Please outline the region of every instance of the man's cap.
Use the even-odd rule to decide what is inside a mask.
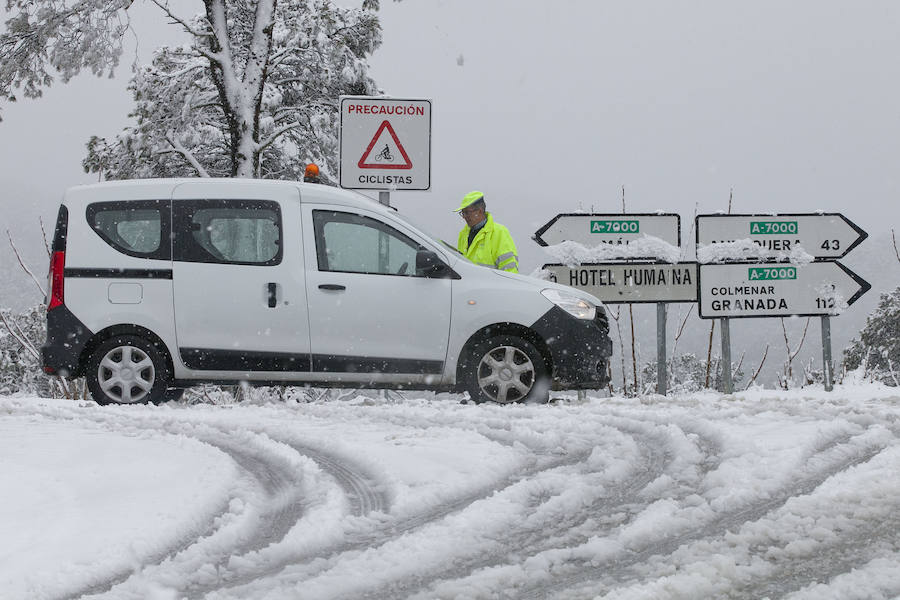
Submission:
[[[479,191],[472,191],[464,196],[460,205],[454,212],[459,212],[476,202],[484,200],[484,194]]]

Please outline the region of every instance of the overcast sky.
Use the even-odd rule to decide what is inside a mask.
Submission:
[[[629,212],[660,210],[682,214],[682,240],[692,239],[692,213],[725,210],[733,188],[735,212],[841,211],[872,235],[854,254],[890,256],[889,231],[900,226],[900,2],[746,1],[645,2],[494,0],[382,0],[383,46],[372,59],[373,76],[387,94],[433,100],[432,190],[425,192],[394,192],[392,203],[452,241],[462,223],[452,211],[463,194],[475,188],[485,192],[489,210],[511,229],[520,251],[520,268],[527,274],[549,259],[529,237],[555,214],[577,210],[620,212],[623,185]],[[0,230],[11,228],[43,278],[47,269],[36,234],[38,214],[52,219],[64,187],[93,180],[80,168],[89,135],[114,136],[126,123],[131,103],[126,88],[133,53],[125,57],[114,81],[83,75],[69,85],[56,84],[43,99],[4,105],[0,134]],[[161,42],[178,39],[177,28],[164,25],[154,9],[134,3],[141,58]],[[890,267],[874,288],[895,287],[900,279],[900,269]],[[7,273],[12,259],[4,238],[0,255]],[[0,305],[9,305],[9,289],[0,292]]]

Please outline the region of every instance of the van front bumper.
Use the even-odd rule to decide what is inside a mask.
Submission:
[[[85,346],[93,334],[64,304],[47,312],[47,341],[41,348],[43,367],[45,372],[52,375],[71,376],[79,374],[79,358]]]
[[[608,335],[609,327],[605,312],[602,307],[597,307],[597,315],[594,320],[577,319],[559,307],[553,307],[530,327],[545,340],[553,364],[552,373],[552,386],[553,390],[574,389],[598,389],[604,387],[609,383],[608,362],[612,353],[612,341]]]

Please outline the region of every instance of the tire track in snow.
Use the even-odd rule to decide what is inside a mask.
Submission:
[[[812,492],[827,479],[853,466],[867,462],[884,449],[882,445],[869,445],[866,449],[832,461],[829,466],[800,477],[795,484],[782,489],[780,493],[775,492],[770,499],[758,502],[737,510],[725,512],[700,527],[678,534],[656,539],[649,546],[594,563],[584,561],[572,567],[566,566],[566,573],[556,577],[550,582],[519,590],[516,597],[535,600],[557,596],[565,592],[577,593],[574,588],[593,584],[602,586],[602,591],[594,587],[584,590],[584,598],[592,598],[613,584],[638,577],[633,568],[655,556],[668,556],[683,545],[709,538],[718,537],[748,522],[757,520],[787,503],[792,497],[806,495]],[[856,436],[842,435],[821,444],[807,459],[807,464],[815,459],[827,459],[825,455],[849,445]],[[603,575],[597,576],[602,569]]]
[[[351,506],[350,515],[355,516],[365,516],[374,512],[385,512],[389,507],[389,501],[377,484],[373,483],[373,479],[361,469],[342,459],[338,459],[311,447],[284,441],[299,453],[314,461],[321,469],[332,477],[343,491]]]
[[[487,555],[477,554],[454,558],[451,568],[430,573],[426,576],[418,575],[415,581],[407,584],[393,583],[379,591],[366,593],[365,598],[389,600],[410,595],[420,590],[425,590],[442,581],[464,578],[476,570],[504,565],[512,554],[523,559],[553,548],[576,545],[604,530],[593,528],[593,523],[600,527],[617,513],[624,512],[634,515],[649,502],[641,497],[642,491],[666,472],[673,462],[673,454],[659,425],[648,424],[651,430],[642,429],[634,425],[627,425],[617,418],[618,425],[611,425],[636,441],[640,452],[640,460],[633,477],[615,487],[612,492],[598,497],[582,512],[558,516],[525,529],[511,532],[502,540],[506,549],[501,555],[494,551]],[[691,431],[696,437],[701,457],[699,464],[701,475],[715,469],[721,461],[719,443]],[[608,524],[604,529],[611,529],[618,525]]]
[[[381,522],[371,531],[351,535],[344,542],[325,549],[318,549],[314,555],[298,554],[290,560],[279,561],[264,571],[256,573],[257,577],[244,578],[215,589],[234,592],[240,587],[263,577],[275,575],[288,566],[308,567],[299,581],[318,576],[340,562],[345,555],[352,555],[373,547],[378,547],[417,531],[433,523],[464,510],[474,503],[500,493],[539,474],[559,468],[584,463],[595,449],[591,447],[581,451],[560,455],[552,454],[542,451],[533,452],[529,466],[498,481],[480,487],[455,499],[417,514]],[[516,444],[524,444],[521,440],[509,438],[508,431],[498,431],[480,422],[479,435],[503,445],[511,447]]]
[[[757,578],[751,587],[745,586],[729,594],[729,598],[737,600],[752,600],[765,597],[776,598],[788,595],[814,583],[826,583],[837,576],[864,566],[875,558],[900,551],[900,501],[890,516],[877,522],[869,522],[834,543],[816,549],[814,554],[801,558],[793,557],[789,564],[782,565],[769,576],[761,579]]]
[[[103,580],[67,594],[64,598],[75,599],[85,596],[102,594],[110,591],[144,569],[158,565],[195,545],[197,541],[214,535],[219,528],[216,523],[228,513],[229,499],[225,499],[220,509],[211,516],[204,527],[190,530],[173,544],[145,558],[141,565],[114,573]],[[264,495],[273,497],[286,489],[286,477],[270,464],[229,444],[218,443],[197,437],[197,439],[215,447],[227,455]],[[293,518],[293,512],[302,511],[302,507],[298,505],[291,510],[287,506],[272,512],[268,522],[246,541],[247,545],[258,547],[265,544],[266,540],[279,535],[286,522]],[[164,429],[158,429],[163,432],[172,433]]]
[[[318,450],[311,446],[291,441],[280,441],[292,448],[299,454],[305,456],[316,463],[324,472],[331,476],[342,490],[351,507],[350,516],[361,517],[377,512],[383,512],[389,505],[388,500],[371,478],[362,470],[346,461]],[[195,597],[217,590],[245,585],[252,582],[278,573],[285,567],[307,556],[299,554],[290,557],[267,561],[265,564],[234,571],[227,569],[219,569],[219,576],[216,581],[203,584],[192,583],[183,591]],[[241,556],[259,548],[242,548],[232,552],[232,556]],[[287,529],[292,528],[299,520],[299,514]]]
[[[204,566],[212,568],[220,573],[227,572],[227,564],[234,556],[243,556],[281,541],[301,518],[305,508],[297,474],[287,466],[281,458],[258,450],[254,453],[240,447],[233,438],[237,432],[258,436],[267,434],[246,430],[223,430],[204,423],[202,433],[194,430],[196,424],[189,422],[179,423],[141,415],[136,419],[114,414],[80,414],[64,415],[39,411],[45,417],[57,420],[84,421],[109,429],[125,425],[142,430],[189,437],[216,448],[228,456],[254,485],[263,501],[260,505],[251,507],[259,512],[255,528],[242,536],[238,544],[215,551]],[[172,544],[147,556],[141,564],[111,574],[102,580],[68,593],[61,598],[71,599],[104,594],[146,570],[159,566],[189,550],[199,542],[215,535],[220,528],[217,524],[229,511],[230,499],[226,498],[207,520],[205,526],[191,529]],[[383,495],[374,489],[367,476],[339,461],[309,447],[281,442],[317,463],[344,491],[354,515],[363,515],[373,510],[382,510],[387,503]],[[224,583],[218,581],[203,585],[189,583],[188,589],[191,593],[218,590]]]

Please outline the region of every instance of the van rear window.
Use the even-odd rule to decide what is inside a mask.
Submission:
[[[160,259],[169,259],[171,255],[170,244],[168,243],[170,227],[169,201],[151,201],[104,202],[90,204],[87,208],[87,219],[93,230],[108,244],[117,250],[131,256]]]

